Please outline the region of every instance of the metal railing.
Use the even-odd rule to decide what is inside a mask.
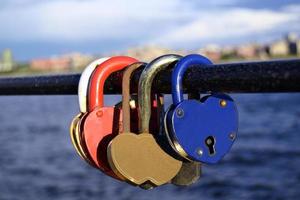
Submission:
[[[192,67],[186,72],[183,83],[185,92],[195,92],[196,89],[200,92],[207,92],[211,91],[218,92],[243,93],[287,92],[300,92],[300,59],[292,59],[288,60],[278,60],[254,62],[229,63],[225,64],[216,64],[212,67],[206,66],[202,67],[196,66]],[[22,77],[0,78],[0,95],[68,95],[77,94],[77,90],[80,74],[71,74],[67,75],[56,75],[46,76]],[[167,94],[171,92],[171,75],[170,70],[163,72],[157,76],[152,87],[154,91]],[[105,94],[121,94],[121,71],[111,75],[106,82],[105,87]],[[134,73],[132,80],[132,89],[135,90],[141,70],[139,70]]]

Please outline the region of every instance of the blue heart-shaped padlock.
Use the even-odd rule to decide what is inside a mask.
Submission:
[[[196,54],[186,56],[178,61],[172,74],[172,95],[173,103],[165,115],[165,132],[170,144],[177,154],[186,159],[210,164],[219,162],[230,149],[236,137],[238,126],[238,115],[235,103],[231,97],[225,94],[213,94],[205,96],[199,101],[193,99],[191,100],[183,100],[182,81],[184,73],[191,65],[208,65],[212,64],[210,60],[200,55],[194,55]]]

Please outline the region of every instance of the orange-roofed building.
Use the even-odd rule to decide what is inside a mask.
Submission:
[[[30,65],[31,69],[35,70],[44,71],[62,71],[69,70],[71,65],[71,60],[68,58],[61,57],[63,58],[59,58],[41,59],[35,59],[31,61]]]

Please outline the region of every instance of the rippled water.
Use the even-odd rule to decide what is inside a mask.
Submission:
[[[73,117],[78,111],[77,100],[75,96],[62,96],[0,97],[1,112],[0,113],[0,199],[136,199],[202,199],[299,199],[300,193],[300,105],[300,94],[278,94],[248,95],[233,95],[238,105],[240,120],[239,136],[231,152],[220,164],[213,166],[204,166],[202,179],[192,186],[183,188],[167,185],[149,191],[145,191],[114,180],[106,176],[85,164],[77,155],[72,146],[69,137],[69,124]],[[116,102],[117,97],[106,98],[111,104]]]

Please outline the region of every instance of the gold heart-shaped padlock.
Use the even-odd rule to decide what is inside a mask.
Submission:
[[[180,170],[182,162],[174,158],[162,150],[151,133],[149,133],[149,124],[151,113],[151,88],[153,80],[157,74],[159,72],[178,60],[179,56],[175,55],[168,55],[157,58],[146,66],[143,71],[140,78],[138,88],[138,95],[139,129],[140,134],[136,134],[128,132],[119,135],[112,140],[108,148],[108,157],[110,165],[114,171],[127,180],[136,185],[145,186],[144,188],[159,186],[168,183]]]

